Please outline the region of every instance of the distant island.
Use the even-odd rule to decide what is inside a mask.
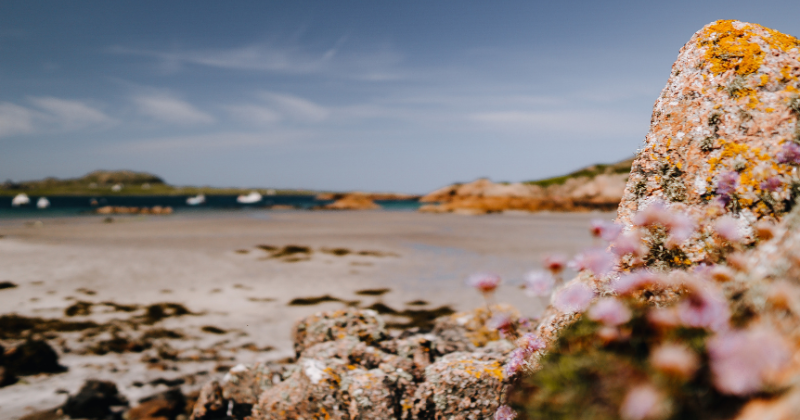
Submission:
[[[247,194],[254,191],[264,195],[317,195],[320,191],[285,189],[255,188],[222,188],[206,186],[175,186],[167,184],[161,177],[150,173],[125,170],[112,171],[98,170],[79,178],[61,179],[50,177],[40,180],[16,182],[8,181],[0,185],[0,196],[9,196],[21,193],[36,196],[63,196],[67,195],[84,196],[109,195],[195,195],[199,194],[212,195],[236,195]]]

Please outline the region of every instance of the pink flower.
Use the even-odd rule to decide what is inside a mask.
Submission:
[[[544,264],[545,268],[551,272],[555,276],[559,275],[564,269],[567,263],[567,257],[562,254],[550,254],[544,257]]]
[[[754,227],[756,234],[760,240],[769,240],[775,236],[775,229],[771,222],[763,219],[756,223]]]
[[[510,353],[509,358],[507,362],[503,368],[504,377],[507,378],[513,377],[522,367],[525,363],[525,359],[526,355],[524,349],[515,349]]]
[[[641,237],[638,231],[631,231],[618,236],[615,241],[611,243],[611,252],[621,257],[628,254],[632,254],[635,256],[641,256],[645,250],[643,246]]]
[[[655,308],[648,311],[647,318],[650,323],[657,327],[670,328],[678,326],[681,323],[675,307],[670,308]]]
[[[608,242],[613,241],[620,234],[622,230],[622,226],[612,222],[607,221],[600,219],[595,219],[590,222],[590,231],[592,236],[600,238]]]
[[[542,271],[531,271],[525,275],[525,285],[526,293],[531,296],[549,296],[555,284],[555,278],[549,273]]]
[[[789,362],[791,354],[785,340],[779,335],[772,331],[756,328],[752,328],[742,331],[732,331],[714,337],[708,341],[708,349],[712,374],[715,386],[720,392],[736,395],[746,395],[760,390],[768,380],[769,376],[781,369]]]
[[[637,226],[650,226],[658,224],[663,226],[667,226],[671,218],[671,215],[662,201],[654,201],[642,210],[635,214],[632,220],[633,224]]]
[[[498,330],[503,338],[508,335],[513,327],[513,321],[509,315],[502,313],[496,313],[492,318],[487,321],[486,326],[491,329]]]
[[[662,278],[657,274],[648,270],[640,270],[630,273],[621,275],[620,277],[611,284],[611,289],[618,294],[623,295],[628,294],[641,289],[645,287],[663,283]]]
[[[734,279],[734,272],[729,268],[725,266],[717,266],[712,267],[709,271],[710,278],[718,282],[722,283],[730,281]]]
[[[695,221],[690,217],[684,214],[678,213],[672,215],[672,216],[668,223],[668,227],[670,234],[669,242],[676,246],[686,241],[695,232]]]
[[[501,279],[498,275],[484,273],[481,273],[470,276],[467,281],[470,286],[474,287],[480,291],[481,293],[486,294],[493,292],[497,288],[501,281]]]
[[[779,190],[783,184],[782,180],[778,176],[773,176],[761,182],[760,186],[762,190],[771,191],[769,192],[774,192]]]
[[[727,205],[730,200],[730,196],[736,192],[737,185],[738,185],[740,176],[738,172],[734,171],[730,171],[721,174],[718,178],[717,183],[716,194],[723,200],[723,204]]]
[[[587,286],[585,284],[576,282],[568,285],[563,288],[556,293],[553,300],[553,306],[560,311],[565,313],[582,312],[591,304],[591,302],[594,297],[594,292]]]
[[[691,378],[698,368],[700,362],[697,354],[684,345],[680,344],[663,344],[657,348],[651,353],[650,362],[654,368],[667,374],[687,379]]]
[[[618,300],[614,298],[605,298],[600,300],[593,306],[589,309],[588,314],[589,319],[599,322],[607,326],[615,327],[628,322],[631,318],[631,311],[623,304]]]
[[[800,164],[800,146],[793,142],[784,143],[783,147],[776,156],[776,160],[780,163],[796,164]]]
[[[663,401],[663,396],[656,388],[649,384],[643,384],[632,388],[626,395],[620,408],[620,416],[625,420],[641,420],[658,417]]]
[[[525,355],[529,355],[537,351],[545,348],[545,343],[536,335],[532,333],[526,333],[519,339],[517,343],[519,348],[522,350]]]
[[[578,271],[589,270],[597,277],[602,277],[608,274],[613,268],[616,262],[616,257],[603,249],[599,248],[592,248],[586,250],[579,254],[570,262],[570,266]]]
[[[714,288],[707,282],[703,283],[699,280],[690,281],[685,284],[688,290],[687,296],[677,304],[676,309],[680,320],[682,324],[690,327],[705,328],[715,331],[720,331],[727,328],[730,315],[727,301],[722,293]]]
[[[719,236],[731,242],[739,242],[743,237],[740,231],[738,221],[730,215],[726,215],[719,218],[714,224],[714,229]]]
[[[516,418],[517,414],[512,408],[506,405],[501,405],[497,410],[494,417],[494,420],[513,420]]]

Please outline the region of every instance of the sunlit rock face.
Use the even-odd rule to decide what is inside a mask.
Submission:
[[[655,201],[663,201],[697,218],[713,220],[724,214],[734,214],[741,222],[741,228],[746,236],[752,235],[750,226],[759,219],[778,219],[790,209],[800,189],[797,166],[800,162],[800,130],[797,121],[800,110],[800,40],[756,24],[733,21],[716,21],[699,30],[680,51],[666,86],[654,106],[650,130],[634,163],[618,213],[618,221],[630,226],[633,215]],[[701,233],[684,249],[690,262],[700,262],[706,257],[704,240]]]

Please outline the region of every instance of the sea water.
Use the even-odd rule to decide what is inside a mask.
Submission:
[[[333,200],[318,200],[312,195],[284,195],[264,196],[262,200],[256,203],[248,204],[238,203],[236,195],[206,195],[206,201],[200,205],[190,206],[186,201],[189,195],[161,196],[135,195],[114,195],[110,196],[48,196],[51,205],[45,209],[36,209],[36,203],[40,196],[30,196],[30,204],[24,206],[16,207],[11,206],[12,196],[0,196],[0,218],[60,217],[93,214],[97,208],[105,206],[146,207],[160,206],[165,207],[172,207],[175,213],[189,212],[228,211],[269,208],[276,205],[292,206],[297,210],[308,210],[318,206],[329,204]],[[419,209],[420,203],[415,200],[375,200],[383,209],[391,211],[413,211]]]

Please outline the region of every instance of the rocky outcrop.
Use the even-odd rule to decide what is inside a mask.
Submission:
[[[567,211],[610,210],[616,208],[621,200],[628,176],[627,172],[619,173],[620,168],[625,169],[627,161],[618,164],[601,168],[591,167],[566,176],[544,181],[521,183],[495,183],[487,179],[479,179],[470,183],[450,185],[434,191],[422,197],[419,202],[432,203],[419,208],[423,212],[439,213],[450,212],[468,214],[483,214],[510,210],[533,211]]]
[[[369,310],[347,310],[319,313],[301,320],[295,326],[293,334],[297,358],[293,363],[240,365],[231,369],[220,382],[212,381],[204,387],[192,418],[209,419],[228,408],[236,419],[250,415],[254,419],[317,418],[344,419],[390,419],[483,418],[490,417],[501,403],[505,382],[502,368],[505,356],[515,347],[508,341],[501,339],[496,330],[486,326],[490,316],[486,307],[472,312],[455,314],[438,319],[432,332],[426,334],[409,332],[394,337],[387,331],[384,322],[376,312]],[[519,312],[507,305],[494,305],[492,314],[505,314],[513,323],[520,324]]]
[[[379,209],[382,208],[371,199],[367,196],[359,194],[349,194],[331,203],[320,207],[320,209],[327,210],[370,210]]]
[[[132,214],[155,215],[167,215],[173,213],[173,208],[169,206],[157,206],[150,207],[137,207],[115,206],[105,206],[98,208],[94,211],[97,214],[105,215],[114,214]]]

